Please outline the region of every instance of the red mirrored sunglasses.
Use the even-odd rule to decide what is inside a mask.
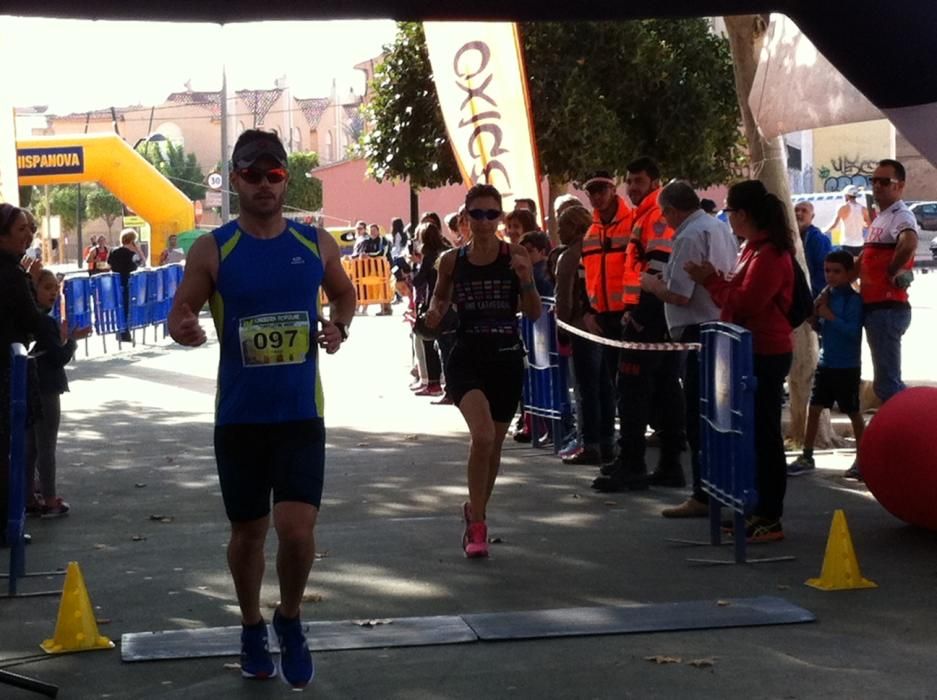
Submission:
[[[236,171],[237,176],[247,183],[253,185],[257,185],[265,178],[269,184],[277,184],[283,182],[287,176],[287,170],[283,168],[274,168],[267,170],[263,170],[252,168],[244,168]]]

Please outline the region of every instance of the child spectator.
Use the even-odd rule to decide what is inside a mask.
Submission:
[[[851,276],[854,266],[852,254],[844,250],[836,250],[827,255],[824,262],[824,270],[827,289],[817,298],[816,311],[817,329],[823,339],[818,364],[814,378],[802,455],[788,466],[788,476],[796,476],[808,473],[815,468],[813,449],[820,416],[824,408],[831,409],[836,402],[840,411],[847,414],[852,424],[858,450],[864,426],[859,407],[859,393],[861,370],[861,347],[863,312],[861,296],[851,287]],[[845,477],[860,478],[855,462],[846,473]]]
[[[547,260],[550,252],[551,244],[548,235],[541,231],[528,231],[521,236],[518,243],[526,249],[533,265],[534,282],[541,297],[552,297],[554,293],[554,283],[548,270]]]
[[[61,517],[69,513],[69,506],[56,492],[56,450],[61,411],[60,406],[60,394],[69,390],[64,367],[72,358],[76,344],[75,339],[85,337],[90,334],[91,328],[77,329],[69,334],[66,320],[60,326],[50,312],[58,299],[60,288],[56,275],[51,270],[41,270],[36,286],[36,302],[45,315],[36,336],[36,344],[33,351],[38,372],[41,409],[41,418],[35,421],[27,436],[27,512],[47,518]],[[38,467],[40,494],[36,494],[35,474]]]

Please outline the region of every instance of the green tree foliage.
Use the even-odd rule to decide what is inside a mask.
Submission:
[[[288,155],[288,169],[290,177],[285,205],[294,209],[311,212],[321,210],[323,199],[322,181],[307,175],[309,171],[319,165],[318,155],[314,152],[295,152]]]
[[[90,188],[86,185],[80,187],[81,201],[79,205],[79,185],[59,185],[50,187],[48,199],[49,211],[50,216],[60,216],[62,229],[67,232],[75,231],[77,226],[79,214],[85,219],[85,208]],[[36,197],[34,212],[36,216],[43,218],[46,214],[46,205],[44,197]]]
[[[702,187],[731,179],[740,156],[740,117],[736,98],[731,56],[727,41],[710,33],[705,19],[618,22],[532,23],[522,27],[538,145],[543,168],[554,180],[569,181],[598,166],[623,174],[626,163],[640,155],[654,156],[667,176],[685,178]]]
[[[371,127],[361,139],[361,151],[369,162],[369,173],[378,181],[408,178],[415,189],[432,188],[462,181],[447,136],[432,76],[422,25],[416,22],[400,22],[394,44],[385,48],[386,56],[375,72],[373,83],[374,95],[363,114]]]
[[[193,201],[203,199],[205,194],[204,175],[193,153],[186,153],[181,145],[177,146],[168,141],[150,141],[142,143],[137,147],[137,151],[182,192]]]
[[[123,215],[123,205],[120,200],[105,188],[96,186],[89,189],[85,203],[85,211],[88,219],[103,218],[107,226],[109,236],[112,232],[112,225]]]
[[[701,187],[732,179],[741,160],[739,116],[728,42],[710,33],[705,19],[649,20],[627,22],[529,23],[521,27],[537,143],[542,169],[556,183],[572,182],[596,167],[623,174],[627,162],[642,154],[656,158],[667,177],[682,177]],[[399,23],[396,41],[375,76],[369,116],[375,127],[361,142],[375,178],[411,176],[421,188],[460,181],[439,109],[421,27],[416,23]]]

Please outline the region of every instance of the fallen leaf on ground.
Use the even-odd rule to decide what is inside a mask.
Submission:
[[[702,658],[689,660],[686,664],[697,668],[709,668],[714,666],[716,662],[716,657],[709,657],[707,658]]]
[[[132,537],[131,535],[131,540],[137,542],[146,540],[146,537],[141,535],[133,535]]]
[[[141,483],[136,483],[134,484],[135,488],[144,488],[148,485],[145,483]]]
[[[364,627],[374,627],[380,625],[392,624],[393,621],[390,619],[368,619],[364,620],[354,620],[353,623],[359,626]]]
[[[682,659],[680,657],[676,657],[663,655],[654,655],[650,656],[644,657],[645,660],[659,665],[668,664],[677,664],[682,663]]]
[[[716,604],[720,607],[726,607],[731,605],[730,601],[724,600],[717,600]]]
[[[356,447],[369,447],[369,443],[365,442],[364,442],[357,443]]]
[[[113,621],[109,618],[96,618],[96,623],[100,625],[104,625],[109,624]]]
[[[105,544],[95,544],[94,547],[95,549],[102,550],[107,548],[107,545]]]
[[[150,515],[149,518],[152,521],[156,521],[164,523],[169,523],[174,521],[174,516],[162,515],[157,514],[155,515]]]
[[[498,537],[491,537],[489,538],[488,539],[488,543],[491,544],[498,544],[503,543],[503,542],[502,538]]]
[[[302,602],[308,602],[317,603],[323,601],[323,595],[316,593],[305,593],[302,598]]]

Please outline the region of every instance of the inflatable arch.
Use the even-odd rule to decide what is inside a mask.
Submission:
[[[155,168],[116,134],[88,134],[68,136],[48,136],[17,140],[17,163],[19,184],[23,186],[97,182],[106,188],[151,226],[150,260],[158,260],[161,252],[165,249],[168,236],[195,228],[194,204]]]

